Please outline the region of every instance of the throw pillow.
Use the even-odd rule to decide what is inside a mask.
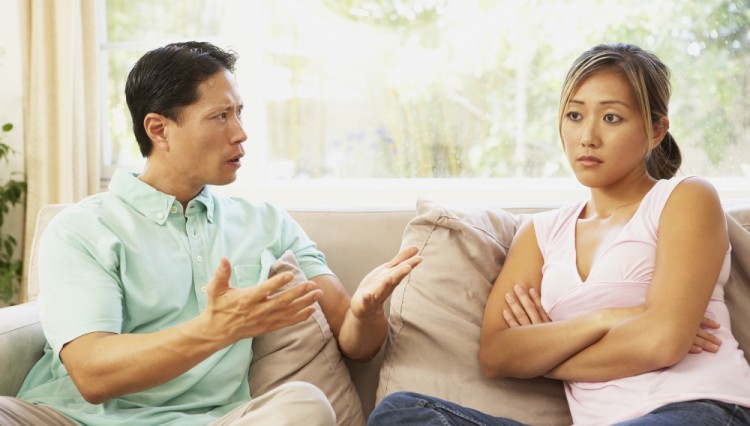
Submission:
[[[425,200],[418,200],[416,217],[408,224],[403,237],[402,246],[417,245],[424,261],[396,288],[391,298],[389,338],[386,342],[376,402],[395,391],[414,391],[442,398],[496,416],[508,417],[529,424],[572,424],[561,382],[542,378],[526,380],[513,379],[491,380],[481,375],[478,358],[480,333],[486,300],[503,263],[508,249],[521,219],[502,210],[493,208],[449,209]]]
[[[250,367],[249,380],[251,395],[259,395],[287,381],[304,381],[314,384],[326,394],[337,416],[337,425],[364,425],[365,421],[359,397],[326,319],[320,307],[316,301],[316,310],[308,319],[292,326],[253,338],[253,360]],[[272,266],[268,277],[287,271],[294,272],[294,278],[285,288],[307,281],[292,252],[287,250]]]
[[[745,357],[750,363],[750,309],[747,308],[750,304],[750,205],[731,207],[727,209],[727,220],[730,242],[732,249],[731,267],[729,279],[725,286],[725,299],[730,315],[732,333],[737,340],[740,347],[744,352]]]

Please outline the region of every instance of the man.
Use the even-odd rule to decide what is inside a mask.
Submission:
[[[270,413],[283,412],[289,424],[332,424],[336,418],[323,392],[309,384],[290,383],[255,399],[250,398],[247,375],[251,354],[251,338],[302,321],[314,312],[313,302],[318,302],[346,358],[365,360],[376,354],[388,331],[383,304],[395,286],[420,262],[416,248],[408,248],[366,276],[351,299],[313,243],[285,212],[267,204],[255,205],[240,199],[219,197],[206,186],[232,183],[240,166],[246,137],[241,121],[243,104],[233,75],[236,56],[206,42],[174,43],[147,53],[135,65],[127,79],[126,96],[133,121],[135,135],[147,164],[140,175],[116,172],[106,193],[94,195],[58,214],[45,232],[40,247],[40,313],[48,343],[45,354],[24,382],[18,398],[0,398],[0,420],[22,424],[104,424],[108,425],[199,424],[266,424]],[[265,280],[261,272],[286,250],[292,250],[309,281],[278,292],[292,277],[287,272]]]

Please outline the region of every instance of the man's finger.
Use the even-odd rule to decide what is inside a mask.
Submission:
[[[215,295],[225,291],[230,288],[229,281],[231,274],[231,266],[229,261],[225,257],[221,257],[213,278],[210,281],[207,286],[207,291],[209,295]]]
[[[409,246],[400,251],[396,256],[389,261],[385,266],[389,268],[397,265],[402,262],[406,260],[414,257],[419,251],[418,247],[414,246]]]
[[[280,289],[290,282],[294,277],[293,273],[289,272],[284,272],[275,275],[257,285],[257,286],[247,289],[250,292],[257,294],[259,299],[264,299],[270,297]],[[292,288],[298,287],[296,286]]]

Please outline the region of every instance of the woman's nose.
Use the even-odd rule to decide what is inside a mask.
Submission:
[[[594,125],[587,124],[586,123],[583,127],[580,138],[580,142],[581,146],[586,147],[595,147],[599,145],[600,141]]]

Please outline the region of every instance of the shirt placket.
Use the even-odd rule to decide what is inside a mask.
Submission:
[[[187,215],[186,232],[189,244],[191,264],[193,276],[193,284],[197,302],[200,311],[204,310],[207,304],[207,287],[210,280],[206,235],[205,231],[206,219],[205,214],[201,214],[195,204],[191,203],[188,207]]]

